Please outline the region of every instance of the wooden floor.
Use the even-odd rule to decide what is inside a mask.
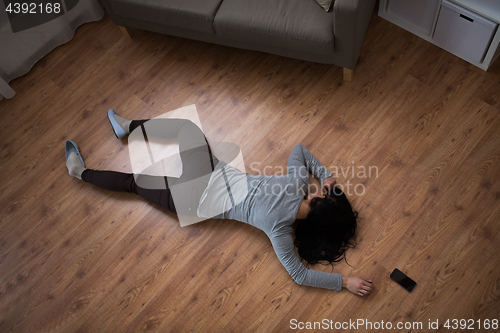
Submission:
[[[351,83],[342,82],[342,68],[196,42],[142,31],[136,32],[133,40],[126,39],[109,18],[79,27],[73,40],[48,54],[26,75],[10,83],[17,94],[13,99],[0,101],[0,273],[0,332],[286,332],[316,322],[344,325],[356,319],[370,321],[373,329],[363,325],[338,331],[377,332],[391,324],[394,332],[426,332],[437,320],[440,333],[461,330],[451,319],[463,319],[476,332],[500,317],[500,60],[486,73],[374,15]],[[368,297],[297,285],[280,264],[265,233],[236,221],[212,220],[181,228],[174,216],[129,194],[106,192],[67,175],[63,147],[66,139],[77,141],[88,168],[131,171],[126,141],[116,140],[106,118],[106,109],[113,108],[127,118],[148,118],[195,103],[208,140],[239,143],[249,172],[281,171],[293,146],[302,142],[329,169],[338,173],[338,183],[350,188],[350,199],[360,216],[357,248],[348,251],[348,262],[314,269],[372,278],[377,289]],[[396,266],[419,283],[410,294],[389,279],[389,275]],[[397,323],[408,326],[398,331]],[[450,330],[443,326],[449,318]]]

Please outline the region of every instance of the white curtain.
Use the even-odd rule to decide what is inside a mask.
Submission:
[[[45,17],[36,12],[47,11],[47,1],[43,1],[42,5],[38,5],[27,9],[35,12],[22,14],[22,8],[10,7],[10,12],[21,11],[16,17],[9,17],[5,5],[6,1],[0,1],[0,98],[11,98],[16,94],[8,84],[11,80],[27,73],[36,62],[56,47],[69,41],[73,38],[75,29],[84,23],[99,20],[103,17],[104,13],[101,3],[97,0],[56,0],[52,3],[60,3],[60,15],[44,23],[35,21]],[[19,0],[9,2],[29,3],[31,2]]]

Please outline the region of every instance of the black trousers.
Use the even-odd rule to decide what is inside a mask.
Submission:
[[[173,213],[189,215],[194,214],[202,194],[206,188],[211,174],[218,161],[212,154],[210,147],[201,129],[191,121],[184,119],[154,119],[131,121],[130,132],[136,134],[134,131],[142,131],[146,142],[152,142],[156,139],[178,139],[180,156],[182,163],[182,175],[178,178],[162,176],[152,176],[145,174],[138,174],[86,169],[82,174],[82,180],[109,191],[135,193],[148,201]],[[175,203],[171,187],[200,178],[192,187],[190,182],[189,190],[176,192]],[[151,166],[162,161],[155,161],[152,155]]]

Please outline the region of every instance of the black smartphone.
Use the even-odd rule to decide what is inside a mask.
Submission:
[[[391,273],[390,278],[393,280],[408,291],[409,292],[411,292],[414,288],[416,286],[416,282],[414,281],[403,273],[398,269],[397,268]]]

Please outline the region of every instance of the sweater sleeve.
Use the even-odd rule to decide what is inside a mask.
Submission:
[[[276,254],[282,264],[291,276],[295,282],[301,285],[331,289],[340,291],[342,287],[342,278],[341,274],[335,273],[328,273],[309,269],[304,266],[295,252],[292,235],[291,237],[292,227],[285,227],[280,231],[274,232],[269,236]]]
[[[316,159],[303,145],[299,144],[300,145],[295,146],[290,155],[288,161],[288,173],[294,173],[301,178],[308,177],[307,172],[303,171],[305,166],[308,172],[311,172],[321,183],[325,178],[332,177],[331,172]]]

